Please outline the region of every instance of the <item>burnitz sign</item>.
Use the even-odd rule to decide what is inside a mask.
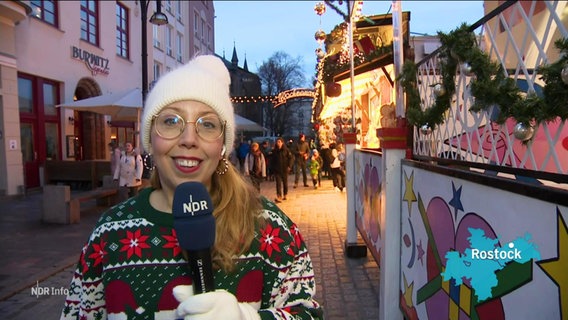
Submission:
[[[72,58],[80,61],[84,62],[87,67],[91,72],[94,77],[98,74],[103,74],[108,75],[110,71],[109,66],[109,59],[105,58],[89,52],[83,49],[78,48],[72,45]]]

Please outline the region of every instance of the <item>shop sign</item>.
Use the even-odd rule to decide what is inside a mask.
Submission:
[[[84,62],[87,67],[91,72],[94,77],[98,74],[103,74],[108,75],[110,71],[109,66],[109,59],[105,58],[89,52],[83,49],[78,48],[72,45],[72,58],[80,61]]]

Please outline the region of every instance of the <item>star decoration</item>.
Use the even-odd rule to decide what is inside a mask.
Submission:
[[[411,216],[411,212],[412,202],[416,202],[417,200],[416,196],[413,189],[413,185],[414,175],[413,177],[414,172],[412,172],[410,177],[409,179],[405,171],[405,190],[404,194],[403,201],[407,201],[408,207],[409,216]]]
[[[462,186],[461,186],[456,190],[453,180],[452,183],[452,188],[453,196],[449,203],[453,208],[454,206],[454,214],[455,220],[457,220],[457,216],[458,210],[462,210],[463,212],[463,206],[461,202],[461,196]]]
[[[414,284],[412,281],[410,284],[410,286],[407,282],[407,280],[404,274],[403,273],[403,278],[405,290],[404,295],[404,299],[407,307],[412,307],[413,305],[412,296],[413,292],[413,288]]]
[[[420,260],[421,264],[422,266],[423,264],[423,257],[425,253],[425,252],[422,247],[422,243],[421,239],[418,245],[417,244],[418,254],[418,259]]]
[[[537,263],[541,268],[552,280],[558,287],[560,302],[561,317],[565,317],[568,316],[568,273],[565,271],[568,270],[568,255],[566,254],[568,251],[568,229],[566,224],[559,209],[557,207],[557,257],[545,260],[538,261]]]

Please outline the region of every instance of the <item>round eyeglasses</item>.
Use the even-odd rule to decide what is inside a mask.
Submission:
[[[174,113],[164,113],[153,116],[154,127],[157,134],[164,139],[173,139],[179,137],[185,129],[186,124],[193,123],[194,125],[196,134],[201,138],[208,141],[214,141],[221,137],[224,133],[225,123],[215,116],[204,116],[200,117],[195,121],[186,121],[181,116]]]

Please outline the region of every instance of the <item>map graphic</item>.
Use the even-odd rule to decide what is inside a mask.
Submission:
[[[520,264],[524,264],[532,259],[540,260],[540,254],[535,244],[530,241],[532,237],[528,232],[524,237],[520,237],[510,242],[503,246],[499,246],[499,239],[494,239],[487,237],[483,229],[471,228],[467,228],[471,236],[467,238],[470,244],[470,248],[466,248],[463,253],[456,251],[448,251],[445,256],[446,260],[446,266],[445,271],[441,273],[445,281],[454,280],[456,285],[461,285],[464,279],[468,279],[480,302],[489,298],[493,297],[492,289],[498,285],[497,271],[502,270],[505,266],[511,262],[516,262]]]

